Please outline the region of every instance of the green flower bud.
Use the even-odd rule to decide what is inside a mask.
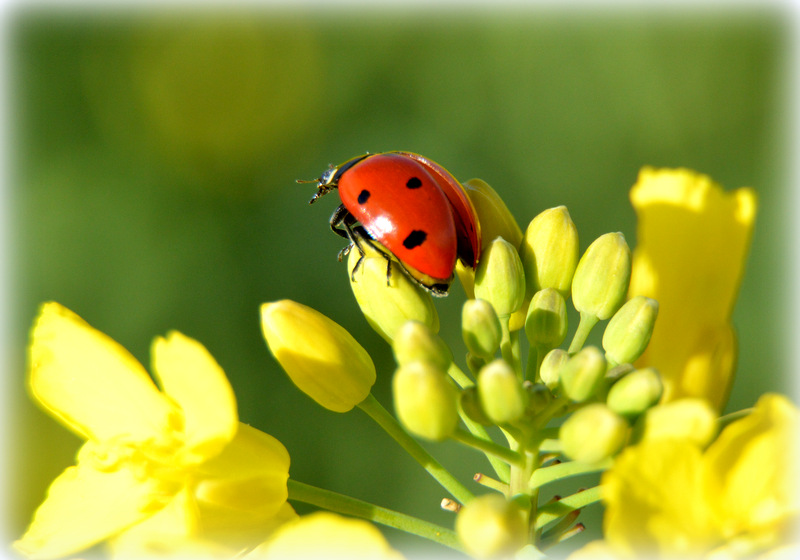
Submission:
[[[624,304],[614,315],[609,322],[604,332],[602,343],[608,359],[617,364],[632,363],[641,356],[648,344],[652,334],[658,312],[658,304],[656,300],[641,296],[636,296]]]
[[[602,403],[593,403],[576,410],[562,425],[559,432],[559,436],[564,454],[573,460],[588,463],[595,463],[614,455],[622,448],[626,440],[628,425],[625,420]]]
[[[535,217],[527,227],[520,249],[520,254],[525,273],[528,297],[543,289],[552,288],[558,291],[564,299],[569,297],[573,276],[578,262],[579,252],[578,232],[565,205],[546,210]]]
[[[554,390],[559,386],[560,380],[560,373],[562,368],[569,359],[569,355],[565,350],[557,348],[547,353],[543,359],[539,372],[539,377],[549,390]]]
[[[426,361],[430,362],[443,371],[447,371],[453,359],[451,350],[447,345],[429,326],[417,321],[411,320],[403,324],[396,332],[393,343],[393,348],[396,361],[400,365],[415,361]]]
[[[550,391],[543,383],[533,383],[527,381],[522,384],[528,395],[528,401],[527,412],[530,414],[534,414],[543,409],[554,399]]]
[[[475,274],[475,297],[489,302],[494,308],[498,316],[502,319],[508,320],[509,316],[521,307],[525,296],[525,281],[523,268],[517,251],[510,243],[502,238],[497,237],[485,249]]]
[[[439,332],[439,318],[430,293],[419,286],[401,269],[400,265],[393,260],[387,286],[387,261],[385,257],[366,243],[361,243],[365,253],[355,273],[351,275],[351,287],[357,302],[371,327],[386,340],[391,343],[398,329],[408,320],[416,320],[430,327],[433,332]],[[361,257],[357,248],[350,250],[348,261],[348,271],[352,271]]]
[[[462,311],[462,333],[465,344],[470,353],[483,358],[492,359],[499,348],[502,336],[501,325],[496,313],[491,304],[487,301],[475,299],[468,299],[464,304]]]
[[[631,272],[631,252],[622,233],[609,233],[601,236],[590,245],[578,263],[573,280],[572,293],[574,306],[578,311],[595,317],[601,320],[609,319],[617,311],[624,301],[627,293]]]
[[[494,493],[476,497],[468,502],[459,512],[455,525],[456,531],[467,553],[474,558],[484,559],[510,556],[526,544],[527,529],[519,507],[498,494]]]
[[[393,380],[393,390],[395,409],[399,420],[408,431],[415,435],[429,440],[440,441],[450,436],[456,429],[459,419],[457,407],[457,391],[445,372],[429,362],[417,361],[401,365],[395,373]]]
[[[495,424],[487,417],[480,405],[477,389],[474,385],[461,390],[459,397],[459,405],[464,414],[472,420],[484,426],[490,426]]]
[[[322,406],[336,412],[347,412],[367,397],[376,378],[375,367],[368,353],[345,329],[318,311],[290,300],[262,304],[261,309],[261,323],[262,331],[269,349],[296,386]]]
[[[481,230],[482,246],[485,247],[498,236],[503,238],[516,248],[518,248],[522,239],[522,233],[521,229],[503,201],[494,189],[481,179],[471,179],[462,183],[475,209],[478,216]]]
[[[559,346],[566,337],[568,327],[565,300],[558,291],[552,288],[546,288],[536,293],[531,300],[525,324],[525,331],[531,346],[553,348]]]
[[[606,402],[610,409],[624,417],[631,418],[638,416],[657,403],[663,391],[663,387],[659,373],[654,368],[644,368],[633,371],[620,379],[609,390]]]
[[[706,446],[713,440],[717,433],[718,425],[716,421],[717,415],[714,408],[705,399],[697,398],[684,398],[655,406],[649,409],[637,422],[634,428],[634,437],[636,441],[673,438],[688,440],[702,448]]]
[[[576,402],[585,402],[594,396],[606,372],[607,363],[601,351],[593,346],[587,346],[580,350],[565,363],[560,372],[560,384],[566,396]]]
[[[528,402],[528,395],[511,367],[503,359],[497,359],[483,367],[478,375],[477,381],[478,393],[481,407],[489,419],[498,424],[513,422],[524,415]]]

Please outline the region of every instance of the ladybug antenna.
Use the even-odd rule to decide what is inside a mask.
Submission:
[[[295,182],[299,184],[318,183],[319,181],[319,179],[304,180],[302,179],[296,179],[296,181]]]

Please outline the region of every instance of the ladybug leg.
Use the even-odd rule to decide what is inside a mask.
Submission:
[[[351,233],[351,226],[356,223],[353,217],[343,204],[340,204],[332,214],[330,220],[330,226],[333,232],[340,236],[353,242],[353,237]]]

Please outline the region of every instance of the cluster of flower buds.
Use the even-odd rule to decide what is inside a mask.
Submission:
[[[664,429],[670,423],[658,419],[670,410],[647,414],[661,398],[662,386],[658,372],[651,368],[637,369],[633,364],[646,350],[658,312],[658,302],[641,296],[626,300],[631,273],[631,252],[621,232],[601,235],[580,255],[577,229],[564,206],[546,210],[533,219],[523,234],[499,196],[482,181],[472,180],[464,185],[480,214],[483,254],[475,271],[459,267],[457,271],[468,297],[462,308],[461,327],[470,377],[459,368],[449,347],[438,334],[439,319],[430,294],[405,275],[391,257],[367,245],[351,251],[348,270],[354,295],[370,326],[392,345],[397,365],[393,379],[394,411],[401,425],[414,436],[435,442],[451,438],[483,451],[492,461],[498,476],[492,487],[506,495],[476,498],[463,506],[456,527],[467,551],[478,557],[489,557],[530,544],[539,547],[565,539],[577,531],[573,518],[562,518],[548,534],[535,517],[539,484],[534,473],[555,457],[598,471],[633,438]],[[348,410],[366,398],[374,379],[374,367],[362,347],[334,322],[313,317],[307,309],[283,302],[264,306],[264,330],[270,348],[297,385],[324,406],[337,411]],[[605,324],[601,345],[586,345],[594,326]],[[561,348],[570,333],[568,317],[572,314],[580,317],[567,348]],[[509,441],[507,446],[498,444],[488,430],[497,429]],[[287,344],[287,330],[296,330],[297,344]],[[560,429],[550,423],[563,418]],[[519,342],[528,339],[527,353]],[[568,310],[569,300],[577,313]]]

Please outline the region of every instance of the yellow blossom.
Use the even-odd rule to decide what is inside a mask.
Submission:
[[[656,169],[645,167],[629,194],[639,220],[629,296],[643,295],[659,302],[659,317],[647,349],[636,366],[654,366],[661,373],[664,384],[663,402],[683,397],[701,397],[707,399],[720,411],[727,400],[736,360],[736,340],[730,321],[742,276],[756,213],[756,195],[752,189],[743,188],[727,193],[707,176],[684,169]]]
[[[122,347],[58,303],[44,304],[30,336],[28,385],[35,402],[85,441],[78,453],[76,465],[68,468],[53,482],[24,536],[13,544],[18,551],[32,558],[54,558],[73,554],[157,518],[180,520],[180,536],[164,523],[158,537],[187,543],[207,542],[230,553],[245,544],[264,540],[264,524],[279,513],[286,502],[289,455],[278,440],[238,422],[234,394],[221,368],[201,344],[175,331],[153,343],[153,371],[164,392],[159,391],[144,368]],[[231,532],[216,521],[231,511],[242,523]]]
[[[788,544],[792,538],[792,529],[800,510],[796,479],[798,464],[796,434],[800,413],[785,397],[773,394],[763,395],[749,415],[731,423],[705,451],[692,440],[680,438],[646,439],[622,453],[602,478],[603,498],[607,507],[604,526],[607,547],[619,558],[724,558],[763,553]]]
[[[329,512],[317,512],[302,517],[279,528],[270,539],[245,556],[243,560],[304,560],[308,559],[377,560],[402,560],[403,556],[391,547],[377,528],[368,522],[344,517]]]

